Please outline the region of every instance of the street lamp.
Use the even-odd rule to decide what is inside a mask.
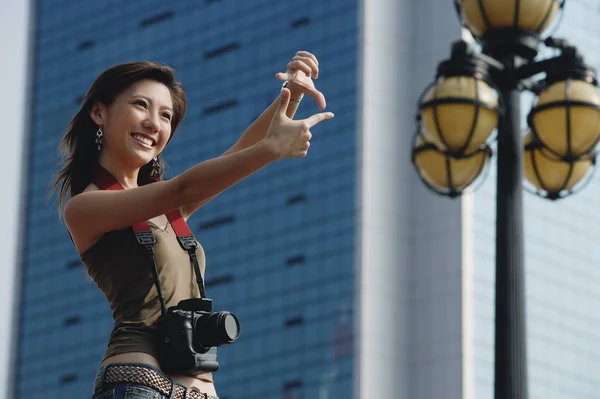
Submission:
[[[419,107],[424,129],[423,133],[424,137],[443,150],[448,150],[455,155],[465,155],[475,152],[486,142],[498,123],[499,116],[498,97],[497,92],[478,75],[484,72],[464,70],[456,67],[453,63],[464,61],[466,48],[460,46],[455,46],[453,58],[446,63],[441,65],[438,74],[440,78],[427,89],[423,98],[420,102]],[[470,73],[480,72],[474,76],[465,76],[465,72]]]
[[[559,157],[570,157],[577,158],[592,151],[597,144],[600,138],[600,94],[597,89],[593,77],[583,76],[575,79],[572,74],[558,81],[547,80],[547,87],[540,93],[537,103],[531,111],[528,117],[528,123],[535,135],[551,153]]]
[[[526,179],[535,189],[537,195],[553,200],[558,199],[564,196],[571,194],[575,186],[583,180],[586,175],[588,183],[592,175],[588,173],[589,168],[596,163],[596,153],[589,153],[579,158],[569,161],[565,161],[550,152],[540,141],[536,140],[531,131],[524,138],[525,149],[524,164],[524,175]]]
[[[462,23],[472,34],[481,46],[481,53],[464,41],[454,42],[450,59],[439,64],[434,82],[425,89],[418,102],[417,127],[413,142],[412,161],[419,176],[428,188],[441,195],[456,197],[477,180],[491,158],[490,142],[497,141],[496,259],[495,344],[495,398],[528,398],[524,278],[523,179],[537,195],[552,200],[564,198],[584,186],[583,182],[589,181],[596,158],[595,149],[600,139],[600,93],[595,70],[586,65],[578,50],[563,40],[552,38],[542,40],[540,36],[565,4],[565,0],[455,0],[456,8]],[[527,119],[529,130],[524,136],[521,131],[521,91],[528,90],[539,96]],[[535,60],[541,44],[558,50],[559,55],[543,60]],[[541,74],[545,75],[543,79],[534,79]]]
[[[465,188],[469,187],[480,174],[493,154],[488,146],[484,146],[468,156],[460,157],[456,156],[452,156],[445,152],[440,150],[435,144],[425,141],[424,134],[416,134],[414,140],[412,158],[423,181],[430,189],[440,194],[452,197],[458,196]]]

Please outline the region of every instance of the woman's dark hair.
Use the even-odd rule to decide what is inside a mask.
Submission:
[[[185,113],[187,100],[182,84],[176,81],[175,72],[171,67],[153,62],[133,62],[113,66],[100,74],[90,88],[80,109],[71,121],[65,135],[61,141],[59,150],[63,156],[62,167],[56,175],[51,187],[53,192],[58,191],[59,214],[68,195],[74,196],[80,193],[91,183],[92,177],[99,158],[99,152],[95,141],[98,127],[89,115],[96,102],[110,107],[116,97],[136,82],[149,79],[162,83],[167,86],[171,94],[173,106],[173,115],[171,121],[171,140]],[[162,179],[165,165],[158,155],[159,168],[158,175],[152,175],[152,161],[140,168],[138,179],[139,186]]]

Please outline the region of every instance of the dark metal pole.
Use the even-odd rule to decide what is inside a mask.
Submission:
[[[503,60],[505,69],[498,85],[504,101],[505,114],[501,116],[498,127],[497,170],[496,251],[496,290],[495,313],[495,399],[528,399],[526,340],[524,261],[523,192],[522,187],[523,170],[522,157],[523,146],[521,136],[521,104],[517,78],[514,72],[517,60],[512,57]]]

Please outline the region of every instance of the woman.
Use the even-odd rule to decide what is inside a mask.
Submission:
[[[217,397],[211,373],[203,370],[167,374],[162,371],[157,352],[157,321],[164,306],[171,307],[188,298],[199,298],[199,291],[189,259],[195,255],[199,269],[204,273],[204,252],[198,242],[188,255],[179,245],[168,215],[175,212],[186,220],[201,206],[229,187],[276,160],[306,156],[310,143],[310,127],[334,116],[328,112],[319,113],[303,120],[291,120],[304,93],[314,98],[321,109],[325,109],[325,98],[315,87],[312,79],[318,78],[318,60],[310,53],[299,50],[288,65],[286,72],[276,74],[277,78],[285,82],[278,99],[250,126],[230,149],[217,158],[202,162],[169,180],[162,180],[163,164],[160,155],[173,136],[185,113],[186,99],[182,86],[175,80],[174,71],[167,66],[146,62],[117,65],[103,72],[92,85],[79,112],[75,115],[61,144],[68,156],[53,185],[59,192],[59,210],[64,206],[63,216],[74,245],[89,273],[109,301],[115,322],[94,387],[94,398],[202,398]],[[147,221],[155,239],[152,258],[135,240],[131,226]],[[107,189],[106,179],[115,184],[116,189]],[[161,290],[157,289],[154,277],[159,281]]]

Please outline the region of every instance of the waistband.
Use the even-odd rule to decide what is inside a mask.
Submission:
[[[159,392],[166,397],[176,399],[219,399],[218,397],[201,392],[197,387],[186,387],[176,382],[172,378],[153,367],[147,364],[129,363],[116,363],[102,366],[96,376],[94,383],[94,393],[117,384],[140,384],[155,390]],[[170,395],[174,389],[173,396]]]

